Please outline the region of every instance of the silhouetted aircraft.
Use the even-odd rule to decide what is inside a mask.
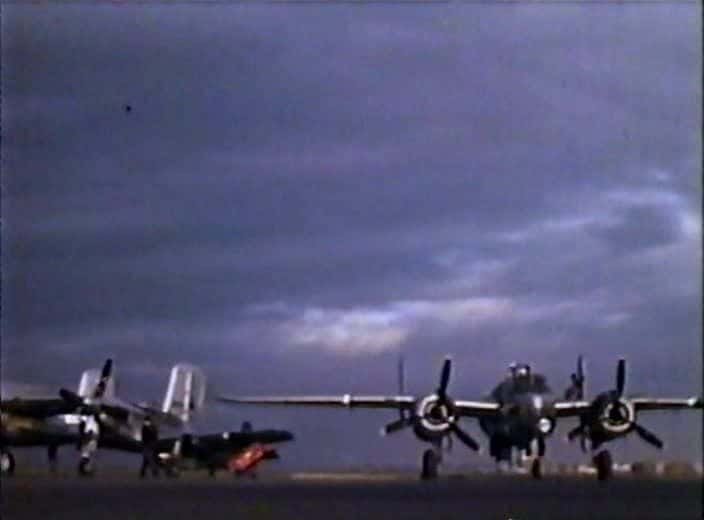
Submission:
[[[477,417],[481,429],[489,437],[489,453],[498,462],[511,462],[514,448],[532,457],[531,473],[536,479],[542,476],[542,459],[546,452],[545,441],[552,433],[559,418],[578,417],[581,423],[569,433],[572,439],[580,438],[585,451],[589,440],[591,450],[596,450],[604,443],[635,431],[640,437],[653,446],[662,448],[663,442],[635,420],[640,411],[702,408],[702,401],[698,398],[631,398],[624,396],[626,364],[622,358],[618,364],[616,389],[598,394],[592,401],[584,400],[584,371],[581,356],[578,361],[578,372],[572,375],[572,384],[566,393],[568,399],[558,400],[548,386],[545,376],[532,372],[530,365],[511,364],[509,375],[497,386],[485,400],[474,401],[455,399],[448,394],[452,363],[449,357],[444,360],[437,389],[424,397],[405,395],[403,361],[399,363],[399,395],[339,396],[220,397],[221,402],[272,405],[330,406],[352,408],[376,408],[397,410],[399,417],[382,428],[383,436],[410,427],[418,439],[431,444],[432,448],[425,450],[422,459],[421,479],[435,478],[442,456],[443,443],[449,448],[453,436],[473,451],[480,450],[477,441],[458,424],[462,417]],[[607,479],[611,474],[612,466],[611,457],[607,449],[595,454],[594,461],[599,479]]]
[[[215,476],[216,471],[220,469],[228,471],[236,476],[248,475],[255,478],[257,465],[264,460],[279,459],[278,453],[269,444],[291,441],[294,437],[292,433],[284,430],[252,430],[250,423],[244,422],[240,431],[200,435],[184,434],[177,438],[160,439],[157,443],[156,450],[160,463],[170,476],[177,476],[182,470],[207,469],[211,476]]]
[[[178,364],[172,368],[168,388],[161,409],[148,405],[129,402],[116,398],[112,359],[107,359],[101,370],[86,370],[82,375],[77,392],[62,388],[59,392],[60,398],[35,399],[18,397],[1,402],[2,420],[0,427],[0,467],[3,473],[14,473],[15,461],[9,446],[47,446],[51,470],[55,469],[59,445],[76,444],[81,453],[78,469],[80,475],[91,474],[94,470],[94,454],[99,447],[129,451],[133,451],[134,445],[141,439],[141,423],[148,417],[160,424],[180,426],[189,421],[192,412],[202,407],[205,394],[205,379],[199,368],[186,364]]]

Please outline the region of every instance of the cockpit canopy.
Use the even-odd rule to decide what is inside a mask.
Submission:
[[[492,393],[494,398],[500,402],[504,402],[512,400],[512,396],[516,394],[526,393],[547,394],[551,393],[551,390],[547,384],[546,377],[540,374],[533,373],[529,364],[510,363],[509,368],[509,377],[496,387]]]

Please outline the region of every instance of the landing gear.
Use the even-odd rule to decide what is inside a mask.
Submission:
[[[597,471],[597,477],[599,481],[605,481],[609,479],[612,475],[613,471],[613,461],[610,452],[607,450],[603,450],[594,455],[593,461]]]
[[[216,474],[216,467],[213,465],[209,465],[208,467],[208,471],[209,477],[214,478],[215,478]]]
[[[514,453],[510,446],[497,436],[492,436],[490,439],[490,455],[496,460],[496,471],[500,474],[509,473],[513,471],[514,465],[513,457]],[[521,458],[521,454],[516,453],[517,459],[514,463],[520,467],[522,463]]]
[[[535,479],[541,479],[543,475],[543,466],[542,462],[546,451],[546,446],[545,439],[541,436],[534,441],[537,445],[537,455],[532,462],[531,467],[531,476]]]
[[[4,451],[0,451],[0,472],[5,475],[10,475],[14,474],[15,466],[15,461],[14,457],[11,452],[2,450]]]
[[[93,476],[95,471],[95,466],[94,461],[92,457],[88,457],[82,456],[80,459],[78,467],[78,474],[83,477]]]
[[[176,479],[180,477],[180,474],[178,470],[171,468],[165,469],[165,473],[166,477],[172,479]]]
[[[56,475],[58,467],[58,446],[54,445],[49,445],[47,449],[49,465],[49,472]]]
[[[433,480],[437,478],[438,474],[438,467],[441,461],[441,457],[436,449],[427,449],[423,452],[422,459],[422,467],[420,477],[421,480]]]

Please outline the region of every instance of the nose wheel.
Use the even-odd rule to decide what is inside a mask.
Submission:
[[[597,477],[599,481],[605,481],[612,477],[613,471],[613,462],[611,454],[608,450],[603,450],[594,455],[593,461],[597,471]]]
[[[422,457],[422,464],[420,478],[422,480],[435,480],[438,476],[438,469],[442,459],[439,449],[429,449],[424,450]]]
[[[54,445],[49,445],[47,451],[48,453],[49,471],[52,474],[56,474],[58,469],[58,446]]]

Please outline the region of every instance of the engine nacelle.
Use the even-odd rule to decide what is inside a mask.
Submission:
[[[599,411],[597,420],[599,425],[603,431],[611,435],[618,436],[628,433],[633,427],[636,417],[635,409],[633,405],[628,399],[621,398],[615,399],[604,399]]]
[[[416,434],[421,438],[425,440],[433,440],[448,434],[452,424],[457,421],[457,416],[452,406],[449,401],[442,402],[437,394],[431,394],[418,402],[415,412],[418,419],[415,430]]]

